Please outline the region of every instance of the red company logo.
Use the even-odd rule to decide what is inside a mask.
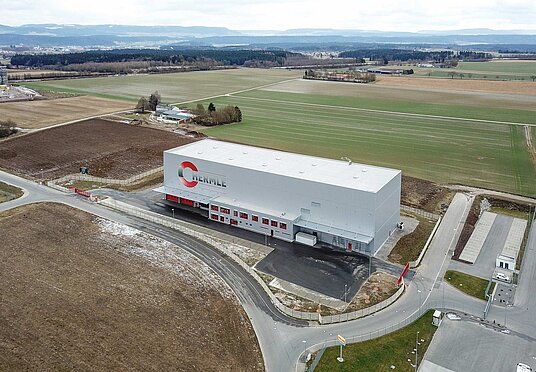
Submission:
[[[187,181],[184,177],[184,169],[188,168],[192,171],[194,175],[196,174],[198,170],[196,166],[192,163],[188,161],[183,161],[179,166],[178,174],[180,182],[185,186],[189,188],[195,187],[198,183],[195,176],[192,180],[193,181]]]
[[[225,176],[219,175],[213,173],[207,172],[199,172],[197,167],[193,163],[189,161],[183,161],[179,166],[178,172],[178,176],[181,183],[188,188],[192,188],[198,185],[198,183],[206,184],[208,186],[215,186],[225,188],[227,187],[227,185]],[[188,178],[191,179],[190,181],[186,179],[185,174],[185,169],[189,169],[189,173],[191,173],[191,177],[188,173]]]

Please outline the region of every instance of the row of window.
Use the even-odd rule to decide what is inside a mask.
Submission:
[[[287,224],[283,222],[279,222],[275,220],[271,220],[263,217],[262,220],[262,224],[280,228],[283,230],[287,230]],[[218,211],[224,214],[230,214],[230,209],[223,207],[219,207],[216,205],[211,205],[211,211]],[[239,212],[235,210],[233,213],[234,218],[239,216],[242,219],[249,220],[249,214],[244,212]],[[260,218],[256,215],[252,215],[251,218],[253,222],[258,222]],[[211,219],[218,220],[218,214],[211,214]],[[233,219],[230,219],[231,225],[237,225],[237,221]],[[222,223],[224,221],[224,217],[222,215],[219,219]]]

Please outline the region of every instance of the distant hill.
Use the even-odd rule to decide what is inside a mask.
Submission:
[[[47,24],[30,24],[15,27],[0,25],[0,45],[49,46],[116,47],[155,47],[165,45],[178,45],[182,48],[187,47],[205,47],[237,45],[253,47],[264,47],[287,48],[292,45],[321,46],[373,43],[410,44],[451,46],[492,45],[536,45],[536,31],[510,31],[483,29],[471,29],[448,31],[393,32],[366,30],[307,28],[281,31],[237,31],[222,27],[145,26],[127,25],[69,25]]]

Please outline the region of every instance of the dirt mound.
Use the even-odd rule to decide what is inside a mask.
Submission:
[[[425,210],[430,212],[437,213],[440,209],[440,205],[448,200],[450,192],[446,189],[432,182],[408,176],[403,175],[402,178],[401,203],[405,205]]]

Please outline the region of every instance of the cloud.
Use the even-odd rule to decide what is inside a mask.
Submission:
[[[2,1],[2,17],[0,23],[18,25],[26,23],[99,24],[177,25],[186,26],[221,26],[241,30],[268,29],[279,30],[297,28],[339,28],[408,31],[468,28],[521,29],[533,29],[536,18],[536,2],[532,0],[453,0],[447,1],[425,0],[385,0],[381,2],[337,0],[328,2],[317,0],[250,0],[227,0],[181,1],[161,0],[156,2],[136,0],[94,0],[90,1],[64,0],[21,0],[17,1]]]

